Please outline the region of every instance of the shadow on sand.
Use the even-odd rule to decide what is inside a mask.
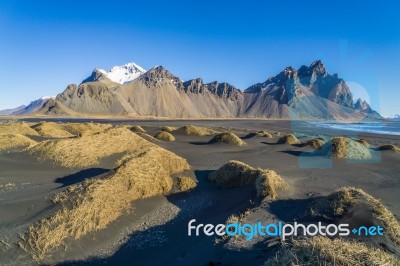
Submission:
[[[89,178],[93,178],[108,172],[110,171],[110,169],[98,168],[89,168],[91,169],[86,169],[70,175],[62,177],[56,179],[55,182],[63,185],[60,187],[63,187],[75,184],[84,181],[84,180]]]
[[[210,145],[214,143],[211,143],[208,141],[204,142],[189,142],[189,144],[196,145]]]
[[[143,231],[135,232],[128,236],[128,240],[111,256],[103,258],[94,258],[78,261],[70,261],[58,265],[186,265],[237,265],[262,265],[271,254],[274,249],[266,249],[264,243],[255,244],[252,249],[245,251],[228,249],[221,244],[215,244],[215,236],[207,236],[202,233],[198,236],[188,236],[188,222],[193,219],[197,219],[192,225],[205,224],[217,224],[224,223],[231,214],[241,212],[254,205],[251,200],[255,197],[254,187],[232,188],[226,189],[220,188],[206,180],[211,170],[195,171],[199,186],[191,192],[183,192],[167,196],[168,201],[180,209],[178,215],[166,223],[158,226],[151,227]],[[210,198],[212,204],[203,206],[198,204],[203,197]]]

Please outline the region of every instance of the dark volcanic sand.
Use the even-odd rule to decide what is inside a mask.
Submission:
[[[245,139],[247,146],[239,147],[223,144],[206,144],[211,137],[188,136],[174,133],[177,142],[158,142],[157,144],[187,159],[195,172],[199,185],[193,192],[181,193],[165,197],[156,197],[136,202],[132,213],[121,218],[105,230],[89,235],[78,241],[67,243],[67,249],[55,253],[46,263],[96,264],[147,265],[207,265],[211,262],[233,265],[261,265],[274,251],[275,239],[243,244],[240,250],[236,244],[214,245],[215,237],[187,237],[187,224],[189,220],[196,219],[198,223],[223,223],[230,215],[256,206],[253,188],[220,189],[206,180],[208,174],[230,160],[239,160],[255,167],[274,169],[289,182],[293,189],[283,193],[275,203],[264,203],[264,207],[249,216],[249,220],[260,221],[281,219],[285,221],[294,217],[308,199],[325,195],[343,186],[353,186],[362,189],[380,200],[396,215],[400,216],[400,155],[389,151],[382,152],[378,163],[350,163],[345,160],[335,160],[330,168],[302,168],[299,159],[300,152],[311,151],[310,147],[303,147],[287,145],[276,145],[277,137],[271,139],[259,137]],[[112,168],[113,160],[109,159],[92,169],[68,169],[37,162],[35,159],[21,153],[0,153],[0,185],[15,184],[7,187],[0,188],[0,239],[6,238],[5,244],[0,243],[0,264],[22,265],[30,261],[26,254],[13,244],[16,240],[16,234],[29,224],[49,214],[54,208],[47,198],[71,184],[99,175]],[[130,121],[129,124],[141,125],[153,136],[161,126],[180,126],[190,124],[211,127],[218,129],[231,129],[241,137],[258,130],[265,130],[271,132],[294,132],[310,136],[332,136],[343,135],[347,132],[328,129],[318,129],[301,122],[294,124],[289,121],[241,120],[157,121]],[[362,134],[358,136],[365,139],[372,145],[392,144],[400,144],[400,136]],[[351,136],[355,136],[355,132],[348,132]],[[300,136],[300,140],[307,138]]]

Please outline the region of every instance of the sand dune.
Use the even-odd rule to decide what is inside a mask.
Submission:
[[[188,135],[207,136],[213,135],[219,133],[219,132],[209,128],[196,126],[190,125],[186,125],[188,126],[184,126],[176,130],[178,132],[180,132]]]
[[[169,126],[164,126],[159,130],[163,131],[170,132],[174,131],[178,129],[177,127]]]
[[[36,145],[36,142],[29,138],[23,135],[19,134],[3,134],[1,135],[0,136],[0,151],[14,149],[22,149],[30,147]]]
[[[141,133],[147,132],[140,126],[134,126],[130,128],[133,132],[143,132]]]
[[[383,145],[378,148],[380,150],[388,150],[393,151],[397,153],[400,152],[400,148],[394,145],[390,144],[386,145]]]
[[[161,141],[150,135],[146,133],[136,132],[134,133],[148,141],[152,142],[153,143],[157,143],[161,142]]]
[[[210,143],[223,143],[232,144],[238,146],[242,146],[246,145],[246,143],[238,137],[238,136],[231,132],[223,132],[225,133],[220,133],[213,137],[209,142]]]
[[[150,145],[150,143],[127,129],[122,127],[108,129],[103,132],[73,138],[54,140],[48,140],[42,142],[28,150],[31,155],[35,156],[41,161],[49,161],[55,164],[67,167],[81,167],[92,166],[98,164],[100,160],[108,157],[112,155],[126,153],[137,150]]]
[[[293,241],[292,244],[288,244],[284,245],[279,253],[267,261],[263,266],[289,265],[293,265],[293,261],[298,265],[307,266],[322,265],[369,265],[373,266],[392,265],[398,265],[399,262],[396,257],[379,249],[367,247],[365,244],[352,241],[348,241],[341,239],[331,239],[327,237],[318,236],[320,237],[312,237]]]
[[[74,136],[71,133],[64,129],[64,126],[60,124],[52,122],[42,122],[38,124],[37,124],[31,127],[35,130],[42,136],[48,137],[59,138],[65,138]]]
[[[325,143],[323,139],[319,138],[315,138],[315,139],[308,140],[306,143],[306,145],[310,146],[315,149],[318,149]]]
[[[18,134],[25,135],[38,136],[39,134],[35,130],[31,128],[29,124],[24,122],[18,123],[20,122],[3,122],[5,123],[0,123],[0,134]]]
[[[175,141],[175,137],[170,133],[165,131],[160,131],[162,132],[159,132],[153,137],[159,140],[166,141]]]
[[[246,139],[249,138],[258,137],[256,136],[261,137],[272,138],[273,136],[269,132],[265,131],[256,131],[258,132],[253,132],[248,134],[244,137],[242,138]]]
[[[127,155],[119,160],[115,173],[110,173],[110,176],[104,179],[94,179],[73,187],[59,196],[53,201],[61,205],[61,209],[50,216],[31,226],[23,237],[20,245],[36,259],[41,260],[52,250],[60,247],[67,238],[78,239],[89,233],[106,228],[111,222],[132,209],[131,203],[137,199],[166,194],[171,191],[173,184],[172,174],[180,173],[190,168],[185,159],[161,148],[151,145],[145,145],[136,148],[135,152]]]
[[[206,131],[206,135],[188,134],[183,129],[161,130],[178,137],[175,142],[160,141],[153,137],[166,125],[185,125],[193,121],[151,121],[140,121],[147,132],[133,132],[129,129],[137,122],[116,121],[115,125],[84,123],[59,123],[60,128],[75,136],[59,139],[49,139],[51,135],[41,136],[31,128],[34,124],[10,123],[11,127],[0,127],[5,132],[13,130],[31,134],[32,146],[11,147],[12,152],[0,152],[0,212],[4,214],[0,218],[0,265],[57,264],[69,263],[81,265],[89,263],[114,265],[123,262],[141,265],[177,262],[182,265],[212,264],[231,265],[289,265],[293,262],[303,266],[321,263],[333,265],[397,265],[400,252],[398,189],[399,156],[391,151],[382,152],[379,163],[350,163],[346,160],[334,160],[330,168],[303,168],[301,155],[315,156],[306,159],[326,160],[328,148],[311,152],[305,141],[315,138],[315,129],[308,126],[296,129],[304,145],[278,145],[258,135],[259,130],[265,128],[273,132],[292,132],[290,121],[262,121],[234,120],[196,121],[195,130]],[[320,237],[287,239],[284,246],[275,238],[259,237],[247,242],[240,237],[217,239],[207,236],[187,237],[187,223],[194,218],[198,221],[215,224],[236,221],[253,224],[259,221],[266,223],[302,221],[313,223],[347,223],[351,225],[379,225],[384,227],[384,236],[368,237],[351,236],[335,239]],[[357,149],[350,153],[379,152],[373,149],[387,143],[389,151],[398,144],[398,137],[367,134],[328,142],[333,155],[348,155],[350,149]],[[239,148],[232,145],[209,145],[211,128],[243,136],[245,132],[257,133],[252,137],[246,139],[246,146]],[[345,132],[320,129],[321,140],[334,136],[343,136]],[[10,146],[10,133],[0,132],[0,142]],[[12,133],[26,141],[28,135]],[[316,146],[321,144],[317,138],[315,142]]]
[[[291,145],[296,144],[300,144],[300,142],[295,135],[291,134],[288,134],[284,136],[280,138],[279,138],[277,143],[280,144],[289,144]]]
[[[250,166],[244,163],[237,161],[232,160],[227,163],[214,172],[209,175],[209,180],[214,182],[218,185],[224,187],[240,187],[250,185],[252,184],[255,185],[257,196],[264,197],[268,196],[274,200],[277,196],[277,191],[287,189],[288,185],[284,179],[278,175],[275,171],[268,169],[257,169]]]
[[[196,187],[197,185],[197,183],[191,178],[186,176],[182,176],[177,178],[177,186],[180,191],[187,191],[192,189]]]
[[[316,151],[316,154],[325,156],[331,158],[342,159],[344,158],[356,160],[363,160],[372,158],[371,151],[363,144],[359,142],[349,138],[345,137],[335,137],[327,142]]]
[[[74,135],[92,134],[95,133],[101,132],[112,127],[112,125],[111,124],[107,124],[101,123],[103,124],[98,123],[94,123],[90,122],[91,123],[69,123],[63,124],[63,128],[67,131]]]

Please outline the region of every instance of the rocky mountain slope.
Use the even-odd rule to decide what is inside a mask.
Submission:
[[[34,113],[40,109],[50,100],[55,98],[56,97],[46,96],[30,102],[28,105],[21,108],[12,112],[11,115],[25,115],[29,114]]]
[[[0,111],[0,116],[5,116],[12,115],[12,114],[21,110],[26,107],[24,106],[26,105],[22,105],[15,108],[7,109],[5,109]]]
[[[251,86],[243,91],[228,83],[218,82],[204,83],[202,79],[198,78],[184,82],[161,66],[155,67],[146,72],[141,68],[132,63],[121,67],[115,67],[109,72],[95,69],[90,77],[85,80],[79,85],[71,84],[52,101],[43,105],[36,113],[43,115],[74,115],[78,114],[93,115],[146,116],[180,118],[233,118],[237,117],[260,118],[280,118],[303,119],[317,118],[326,119],[369,118],[367,119],[380,118],[380,115],[372,110],[367,110],[358,103],[354,104],[352,94],[345,81],[336,74],[332,75],[327,72],[323,63],[318,60],[307,66],[302,66],[298,69],[287,67],[277,75],[269,78],[265,81]]]

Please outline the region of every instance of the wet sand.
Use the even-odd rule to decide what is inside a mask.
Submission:
[[[289,220],[296,216],[293,210],[300,211],[304,200],[326,195],[343,186],[350,186],[360,188],[382,201],[388,209],[398,217],[400,216],[400,155],[389,151],[380,152],[380,160],[373,163],[355,163],[344,160],[333,160],[329,168],[303,168],[301,154],[311,151],[311,147],[276,144],[278,137],[270,138],[257,137],[245,139],[247,146],[239,147],[226,144],[207,144],[211,137],[190,136],[182,134],[175,134],[176,142],[157,142],[157,144],[187,159],[195,173],[199,185],[194,191],[165,196],[160,196],[134,202],[132,213],[122,217],[106,229],[86,236],[78,241],[68,241],[66,249],[56,252],[45,262],[51,264],[79,264],[164,265],[208,265],[212,263],[235,265],[260,265],[272,255],[277,243],[276,239],[262,239],[248,243],[235,243],[229,242],[223,245],[214,245],[215,237],[187,237],[187,222],[194,218],[199,223],[224,223],[230,215],[258,206],[253,189],[249,187],[222,189],[207,181],[208,174],[218,168],[229,160],[239,160],[252,166],[273,169],[288,181],[292,189],[281,194],[275,203],[266,202],[249,217],[250,220]],[[5,240],[0,245],[0,264],[20,265],[33,262],[28,255],[15,245],[19,234],[29,225],[52,212],[55,208],[49,199],[53,194],[85,179],[100,176],[113,167],[114,158],[102,161],[98,166],[88,169],[69,169],[38,162],[33,158],[20,152],[0,153],[0,239]],[[193,121],[175,120],[169,121],[129,121],[133,125],[141,125],[151,135],[156,134],[161,126],[180,126],[190,124],[210,127],[220,130],[230,129],[241,137],[258,130],[287,133],[296,132],[301,140],[305,140],[311,136],[334,136],[346,134],[366,139],[371,145],[400,144],[400,136],[369,134],[358,134],[339,130],[315,128],[304,122],[257,120],[199,120]],[[127,121],[112,121],[117,124],[127,124]]]

